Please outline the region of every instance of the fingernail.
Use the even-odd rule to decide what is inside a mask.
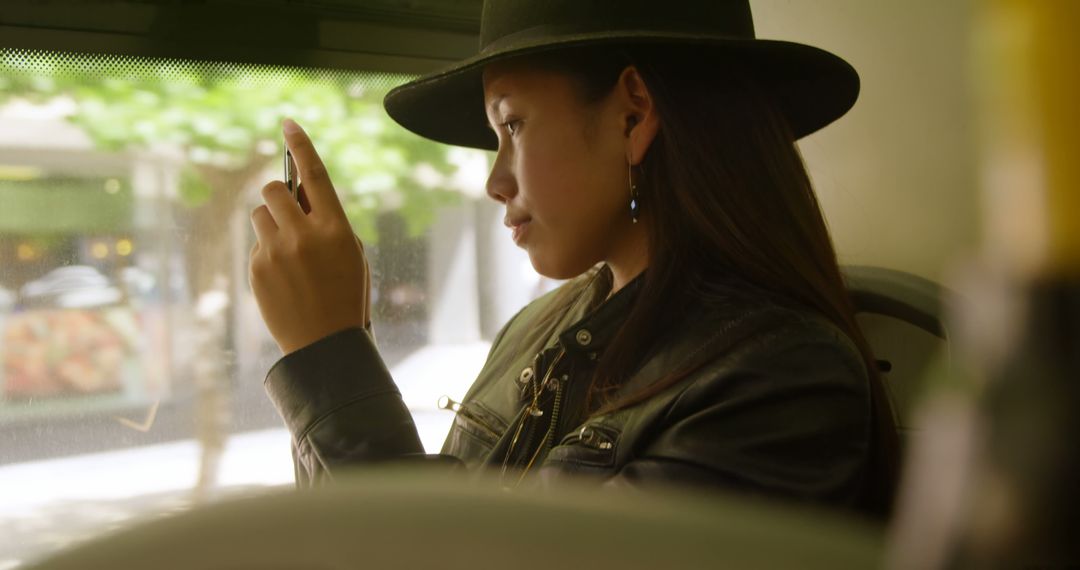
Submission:
[[[283,122],[283,132],[291,134],[301,132],[301,128],[295,121],[290,118],[286,118]]]

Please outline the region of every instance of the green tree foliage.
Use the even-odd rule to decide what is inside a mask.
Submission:
[[[260,183],[267,167],[279,165],[282,148],[280,124],[284,117],[296,118],[312,136],[332,176],[354,228],[365,242],[376,243],[375,215],[384,209],[396,209],[405,219],[411,235],[420,235],[430,224],[438,207],[460,200],[460,194],[416,176],[420,167],[446,180],[457,171],[447,147],[421,139],[397,126],[386,116],[381,103],[384,93],[408,77],[320,70],[97,56],[61,56],[38,52],[0,51],[0,99],[15,96],[40,101],[69,96],[75,103],[70,120],[81,127],[99,147],[107,149],[162,149],[183,153],[189,168],[181,176],[180,200],[193,209],[208,204],[217,193],[240,193],[244,188],[221,187]],[[238,206],[245,204],[239,199],[216,202]]]

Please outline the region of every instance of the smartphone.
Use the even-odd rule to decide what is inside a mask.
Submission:
[[[292,197],[299,202],[299,193],[298,189],[299,181],[297,178],[296,166],[290,151],[286,143],[284,146],[284,180]]]

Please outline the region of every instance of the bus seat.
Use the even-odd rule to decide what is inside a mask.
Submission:
[[[936,367],[950,365],[949,333],[945,318],[949,292],[939,284],[914,274],[888,268],[851,265],[842,268],[856,312],[856,318],[865,335],[878,362],[897,421],[902,445],[919,432],[913,421],[913,413],[925,391],[928,373]]]

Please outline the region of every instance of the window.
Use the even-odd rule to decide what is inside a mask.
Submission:
[[[526,255],[501,234],[502,209],[483,194],[490,156],[428,142],[397,127],[382,111],[382,95],[408,77],[401,75],[4,49],[0,50],[0,383],[0,569],[147,512],[161,512],[234,491],[292,483],[288,435],[262,389],[261,380],[279,354],[262,323],[247,284],[247,258],[254,239],[248,218],[264,182],[281,177],[280,121],[289,115],[307,128],[327,164],[356,232],[365,241],[372,268],[374,326],[380,349],[416,419],[426,449],[438,452],[453,415],[435,406],[443,393],[460,399],[482,365],[491,337],[520,306],[553,286],[533,272]]]

